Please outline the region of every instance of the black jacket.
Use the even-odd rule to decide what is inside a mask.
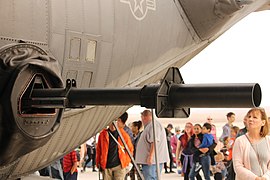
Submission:
[[[188,143],[188,146],[192,152],[193,153],[197,152],[195,151],[199,151],[199,149],[195,146],[194,142],[195,138],[195,134],[191,136],[191,138]],[[214,148],[215,148],[217,144],[214,140],[213,143],[209,148],[209,151],[205,154],[210,154],[210,157],[212,154],[212,156],[216,155],[216,151],[215,153]],[[202,142],[203,138],[203,134],[201,132],[199,135],[198,133],[198,137],[201,142]]]

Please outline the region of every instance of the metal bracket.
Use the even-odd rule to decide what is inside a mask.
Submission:
[[[66,85],[65,92],[65,94],[66,92],[65,97],[69,97],[68,96],[70,92],[71,88],[77,88],[76,80],[74,79],[67,79],[66,81]],[[86,106],[84,105],[79,106],[72,104],[68,101],[66,105],[64,106],[67,108],[83,108]]]
[[[171,105],[169,97],[170,89],[172,85],[179,84],[184,84],[183,78],[182,77],[178,68],[174,67],[170,67],[172,68],[169,68],[163,80],[162,81],[160,86],[157,92],[156,105],[155,110],[157,117],[162,118],[164,117],[169,118],[174,117],[181,118],[185,118],[189,117],[190,113],[190,108],[182,108],[174,107]]]

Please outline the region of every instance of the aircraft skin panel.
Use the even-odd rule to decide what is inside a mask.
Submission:
[[[197,54],[196,50],[194,50],[194,53],[191,53],[187,55],[180,61],[178,59],[180,58],[176,57],[170,61],[172,62],[170,63],[164,64],[164,65],[148,71],[145,75],[131,82],[127,85],[133,87],[138,86],[142,86],[145,84],[147,84],[155,82],[159,82],[164,76],[166,72],[166,68],[164,70],[164,67],[170,67],[170,66],[177,67],[181,67]],[[200,51],[200,48],[197,48],[197,51]],[[202,49],[205,47],[201,47]],[[207,44],[204,45],[207,46]]]
[[[50,50],[53,55],[55,56],[59,63],[61,67],[61,69],[63,68],[64,58],[63,60],[63,55],[65,50],[65,46],[64,46],[58,42],[64,42],[65,40],[65,36],[61,35],[62,34],[52,33],[51,36],[49,43]],[[59,58],[60,57],[62,58]]]
[[[75,6],[76,11],[69,8],[71,1],[62,1],[63,6],[57,6],[58,2],[52,1],[52,31],[50,49],[59,61],[63,69],[62,75],[65,81],[67,71],[65,69],[71,69],[75,66],[68,65],[67,56],[68,51],[67,44],[63,46],[64,42],[68,43],[70,39],[67,38],[69,32],[73,32],[78,34],[82,31],[82,42],[85,39],[83,34],[88,33],[96,36],[100,36],[98,43],[100,48],[97,51],[97,56],[98,70],[93,72],[92,87],[102,87],[106,86],[113,87],[120,87],[134,80],[140,76],[144,76],[149,69],[154,69],[164,63],[168,62],[168,60],[181,54],[190,46],[197,46],[194,40],[196,38],[186,26],[182,18],[184,15],[180,16],[178,10],[173,2],[167,3],[162,2],[158,5],[159,11],[148,12],[149,16],[143,21],[137,21],[132,15],[127,5],[118,1],[105,1],[93,2],[94,6],[98,9],[92,10],[93,7],[88,5],[88,1],[80,2]],[[90,14],[86,12],[91,12],[95,17],[99,14],[101,21],[91,21],[86,18]],[[72,25],[74,19],[84,19],[83,23],[81,20]],[[76,81],[80,84],[81,76],[79,73]],[[87,69],[91,69],[92,64],[89,64]],[[84,25],[76,25],[81,22]],[[156,35],[152,36],[154,30]],[[83,32],[80,27],[84,27]],[[148,48],[144,48],[146,43]],[[81,67],[86,69],[86,65]],[[86,13],[77,13],[78,11]],[[89,29],[91,25],[93,28]],[[116,31],[120,33],[113,33]],[[64,33],[63,29],[66,29]],[[108,58],[103,58],[105,56]]]
[[[62,0],[63,7],[59,6],[58,1],[52,1],[52,31],[50,47],[54,55],[59,61],[62,67],[62,73],[63,79],[70,78],[68,75],[69,71],[73,72],[77,71],[74,79],[77,81],[77,86],[82,88],[83,80],[83,76],[86,72],[91,74],[91,81],[88,87],[104,87],[107,79],[109,66],[110,66],[111,58],[112,38],[113,33],[112,29],[113,23],[113,16],[112,1],[79,1],[75,8],[77,10],[71,9],[73,2],[74,1]],[[96,59],[92,62],[87,62],[86,59],[87,53],[86,49],[88,44],[87,43],[91,40],[96,41]],[[75,60],[70,59],[70,51],[72,48],[72,41],[77,38],[80,42],[79,49],[76,57],[79,57]],[[81,20],[77,22],[73,21],[77,19]],[[61,18],[57,17],[59,13]],[[98,77],[98,81],[94,80]],[[77,13],[78,10],[81,13]],[[78,22],[81,25],[77,25]]]
[[[51,0],[50,3],[50,31],[51,35],[57,34],[59,35],[63,35],[65,34],[65,30],[67,25],[66,0],[61,0],[55,1]],[[64,41],[59,41],[62,42]]]
[[[101,34],[101,26],[102,22],[98,22],[96,21],[100,19],[100,5],[101,1],[97,0],[93,0],[89,1],[82,1],[84,2],[83,9],[84,31],[85,32],[92,34]],[[110,1],[107,2],[110,3]]]
[[[199,0],[179,0],[180,3],[188,17],[199,37],[203,40],[211,39],[212,37],[216,37],[223,33],[227,29],[251,12],[253,12],[263,7],[267,4],[269,5],[269,0],[249,1],[244,1],[226,0],[228,1],[219,0],[215,1],[211,0],[207,0],[203,3]],[[252,7],[248,5],[252,3]],[[201,12],[204,12],[202,17]]]
[[[125,16],[122,15],[121,11],[129,11],[123,4],[116,6],[115,27],[115,38],[112,59],[111,75],[109,78],[108,82],[111,82],[110,86],[120,86],[134,80],[136,78],[143,75],[150,70],[167,62],[171,59],[183,53],[183,52],[196,44],[195,39],[191,34],[180,15],[178,10],[173,2],[167,3],[163,1],[157,3],[157,11],[148,11],[148,16],[142,21],[137,21],[130,13]],[[125,70],[127,72],[115,71],[115,69]]]
[[[81,0],[77,1],[77,3],[73,3],[73,1],[71,0],[66,0],[66,28],[69,30],[73,30],[79,32],[84,32],[84,26],[83,26],[85,22],[84,23],[83,8],[83,1]]]
[[[257,12],[266,10],[270,10],[270,2],[268,3],[267,3],[263,6],[256,10]]]
[[[225,31],[231,27],[236,23],[234,22],[238,22],[249,14],[251,13],[249,12],[255,12],[261,8],[261,7],[264,8],[268,7],[269,10],[270,8],[270,1],[268,0],[255,0],[257,1],[253,1],[252,6],[246,6],[242,9],[240,11],[238,16],[232,16],[231,19],[228,20],[228,23],[223,26],[220,30],[220,34]]]
[[[14,13],[13,9],[11,8],[13,3],[12,1],[0,1],[0,7],[7,7],[0,11],[1,18],[0,19],[0,23],[2,24],[6,24],[3,26],[1,26],[1,33],[0,35],[2,36],[13,37],[11,36],[15,33],[14,30],[16,30],[12,27],[14,26],[12,22],[13,17],[13,13]],[[13,28],[10,28],[11,27]]]
[[[162,0],[150,1],[156,3],[146,6],[137,6],[136,13],[127,0],[77,0],[0,0],[0,21],[2,25],[0,29],[0,47],[14,43],[18,43],[20,39],[37,45],[53,55],[61,66],[63,80],[70,77],[75,77],[78,87],[84,86],[95,87],[134,87],[156,82],[163,78],[167,68],[173,66],[181,67],[240,19],[262,6],[269,4],[269,0],[257,0],[254,5],[248,6],[232,15],[226,23],[217,27],[216,33],[208,32],[208,28],[198,27],[199,23],[210,23],[199,18],[190,18],[189,13],[195,13],[191,6],[182,7],[177,1],[166,1]],[[94,134],[98,132],[126,110],[129,106],[97,106],[65,111],[58,130],[45,145],[9,164],[0,167],[0,179],[13,178],[19,177],[23,174],[27,174],[47,165],[54,160],[61,157],[66,153],[84,142]],[[92,50],[95,57],[90,63],[86,58]],[[91,81],[83,81],[84,77],[91,75]],[[208,38],[204,39],[195,33],[198,32]],[[135,15],[140,11],[145,14],[139,17]],[[95,44],[88,49],[90,42]],[[184,1],[187,3],[192,1]],[[195,1],[198,3],[203,1]]]
[[[15,38],[47,44],[48,42],[49,19],[48,18],[48,0],[39,0],[35,1],[23,0],[18,1],[14,0],[0,0],[0,7],[2,7],[0,13],[0,21],[1,25],[2,23],[0,36],[6,37]]]
[[[52,53],[56,58],[59,62],[62,67],[64,63],[65,46],[66,36],[66,34],[65,36],[66,31],[70,29],[68,22],[68,15],[66,14],[71,14],[67,12],[67,6],[66,0],[58,0],[61,2],[55,1],[50,1],[51,6],[50,17],[51,22],[49,23],[51,24],[50,31],[50,42],[49,47]]]
[[[186,26],[183,19],[184,15],[180,15],[173,1],[168,4],[162,1],[156,4],[159,11],[149,11],[144,21],[138,21],[133,17],[127,4],[122,3],[119,1],[95,1],[91,2],[91,7],[89,1],[79,1],[72,10],[72,1],[64,0],[58,1],[43,1],[50,8],[48,20],[51,21],[45,23],[50,29],[49,49],[59,62],[62,68],[64,82],[67,77],[68,70],[79,69],[76,81],[79,87],[84,82],[81,82],[85,71],[94,73],[90,87],[102,87],[106,86],[113,87],[121,87],[134,81],[139,77],[143,77],[147,71],[157,69],[163,64],[167,64],[172,59],[178,56],[180,62],[184,56],[183,52],[188,50],[193,51],[194,47],[199,46],[194,42],[195,35]],[[85,50],[80,52],[80,60],[77,67],[75,63],[71,65],[68,60],[69,47],[68,47],[70,40],[68,35],[73,33],[78,34],[81,39],[81,49],[85,48],[85,44],[87,34],[98,37],[97,45],[97,54],[96,65],[89,63],[85,65],[79,63],[84,62]],[[94,22],[92,18],[99,16]],[[151,35],[154,30],[157,35]],[[113,33],[117,30],[120,33]],[[147,44],[147,48],[142,48]],[[74,19],[80,19],[75,22]],[[32,16],[29,15],[28,20]],[[91,18],[87,17],[91,14]],[[41,32],[38,28],[37,32]]]
[[[98,80],[94,82],[94,86],[97,87],[104,87],[108,86],[108,81],[106,81],[110,78],[107,78],[111,75],[109,73],[110,71],[112,54],[113,44],[108,42],[104,42],[99,46],[101,46],[100,51],[100,53],[98,50],[98,56],[99,54],[100,58],[98,58],[99,63],[98,67],[101,67],[99,68],[98,68],[96,73],[96,77],[98,77]]]
[[[41,168],[41,166],[48,164],[55,159],[62,157],[66,153],[70,151],[86,141],[94,134],[101,131],[105,127],[113,120],[120,116],[128,107],[126,106],[102,106],[98,107],[90,107],[86,109],[73,112],[67,112],[62,120],[61,125],[58,131],[54,134],[52,139],[46,144],[42,147],[34,151],[29,154],[22,157],[13,172],[11,177],[14,178],[19,175],[23,172],[30,171],[32,172]]]
[[[102,36],[102,41],[109,42],[113,42],[115,39],[114,34],[115,26],[114,28],[115,16],[115,7],[114,3],[118,1],[112,0],[99,0],[100,12],[99,17],[100,29],[100,33]],[[92,22],[88,22],[92,24],[97,22],[96,21],[96,20]],[[124,17],[124,14],[123,15]]]

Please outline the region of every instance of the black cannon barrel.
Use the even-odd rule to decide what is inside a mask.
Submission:
[[[141,88],[135,88],[137,87],[133,88],[129,88],[101,89],[72,89],[69,94],[68,99],[69,100],[71,104],[80,105],[140,105],[140,94]]]
[[[252,84],[190,84],[172,85],[170,92],[170,101],[172,105],[177,107],[202,108],[225,108],[232,107],[236,108],[251,107],[259,107],[261,100],[261,89],[258,83]]]
[[[169,92],[165,95],[168,99],[166,106],[181,108],[189,107],[190,108],[220,108],[233,107],[237,108],[254,107],[258,107],[261,100],[261,90],[259,85],[255,83],[256,84],[174,84],[169,88]],[[65,96],[65,89],[34,89],[32,95],[32,99],[46,99],[64,97],[67,99],[69,104],[77,106],[86,105],[140,105],[149,108],[155,108],[159,100],[157,93],[160,85],[147,85],[143,87],[102,89],[97,88],[83,89],[71,88],[68,94]],[[50,104],[45,104],[46,108]],[[42,102],[40,106],[44,106]],[[35,103],[35,107],[39,106]]]
[[[78,106],[85,105],[140,105],[140,93],[142,88],[138,88],[135,87],[131,88],[93,88],[85,89],[71,88],[67,94],[66,90],[62,88],[48,89],[34,89],[31,96],[34,100],[38,98],[39,99],[46,98],[46,99],[50,98],[54,98],[65,97],[68,101],[69,104]],[[44,104],[41,105],[44,106]]]

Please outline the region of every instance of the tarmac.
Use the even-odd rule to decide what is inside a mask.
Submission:
[[[78,175],[78,180],[99,180],[99,176],[98,174],[100,173],[96,172],[92,172],[92,168],[87,168],[85,172],[81,173],[80,171]],[[177,173],[177,169],[173,169],[173,171],[176,173],[171,173],[165,174],[164,170],[162,171],[160,179],[163,180],[184,180],[184,177],[180,176],[182,175]],[[211,177],[211,180],[214,179],[212,175]],[[202,178],[204,179],[202,173],[201,176],[202,174]],[[130,180],[130,178],[127,179]],[[200,172],[201,173],[201,170]]]
[[[99,180],[99,172],[92,172],[92,168],[86,168],[86,171],[82,173],[78,167],[78,180]],[[160,179],[163,180],[184,180],[184,177],[177,173],[177,169],[173,169],[173,171],[176,173],[171,173],[165,174],[164,170],[162,171]],[[39,176],[36,174],[32,174],[26,177],[23,177],[22,180],[56,180],[48,177],[43,177]],[[200,173],[203,179],[203,175],[200,170]],[[213,176],[211,176],[211,180],[214,180]],[[130,180],[129,176],[127,180]]]
[[[92,172],[92,168],[87,168],[85,172],[81,173],[80,171],[78,175],[78,180],[99,180],[99,173],[97,172]],[[175,168],[174,171],[175,173],[171,173],[165,174],[164,170],[161,174],[161,178],[159,179],[170,180],[174,180],[176,179],[180,180],[185,178],[181,177],[181,175],[176,173],[176,170]],[[129,180],[130,180],[129,176],[128,179]]]
[[[82,173],[78,167],[78,180],[99,180],[99,172],[92,172],[92,168],[87,168],[85,172]],[[181,180],[185,179],[180,175],[176,173],[172,173],[166,174],[163,172],[161,174],[161,178],[159,179],[166,180],[174,180],[176,179]],[[48,177],[43,177],[39,176],[36,174],[32,174],[26,177],[22,178],[22,180],[56,180]],[[129,180],[130,180],[129,176],[128,179]],[[175,170],[176,172],[176,169]]]

